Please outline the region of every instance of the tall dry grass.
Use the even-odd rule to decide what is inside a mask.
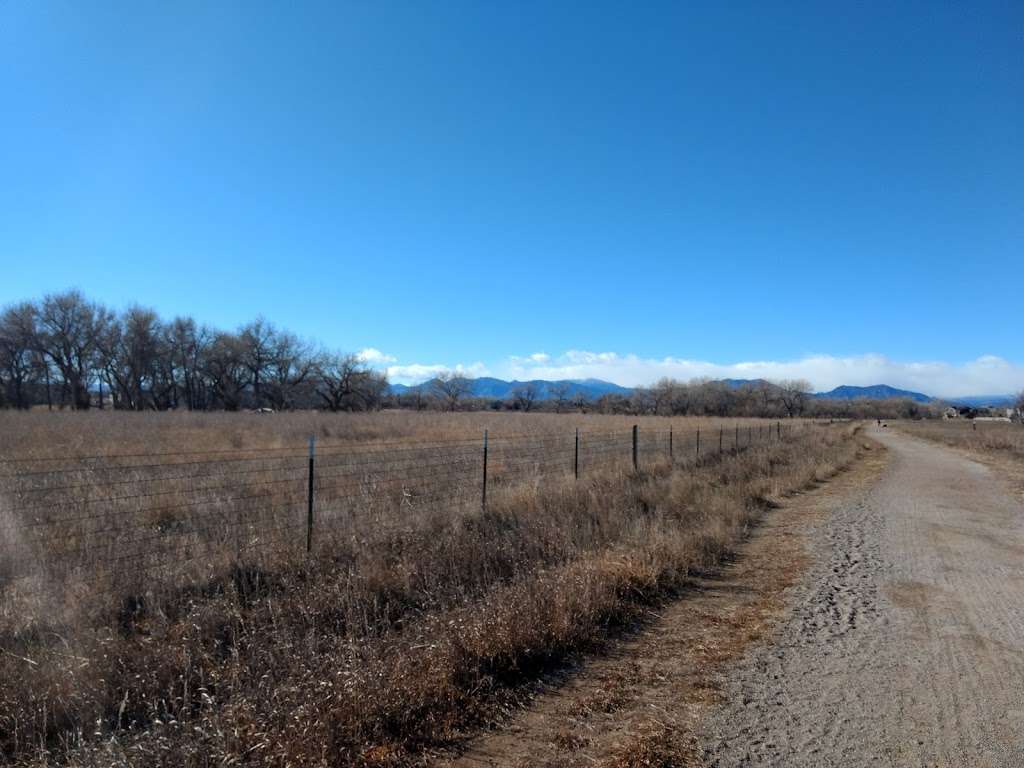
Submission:
[[[35,581],[58,582],[72,609],[79,610],[81,592],[151,590],[153,580],[169,580],[173,586],[203,582],[229,562],[262,562],[279,550],[293,554],[307,545],[307,432],[319,436],[314,483],[316,546],[338,537],[374,537],[384,528],[403,529],[409,520],[440,511],[444,516],[475,510],[483,494],[481,434],[490,430],[487,481],[492,493],[507,485],[568,473],[576,465],[584,475],[631,461],[629,420],[545,415],[459,414],[450,417],[416,413],[341,416],[301,413],[268,417],[239,414],[0,414],[6,426],[0,459],[0,499],[7,511],[0,533],[19,544],[5,559],[5,570],[17,577],[16,589]],[[703,454],[768,439],[771,422],[728,422],[728,434],[720,433],[724,420],[679,420],[674,424],[676,457],[693,457],[700,428],[704,434]],[[640,424],[639,458],[643,464],[667,457],[672,439],[665,420],[649,419]],[[579,450],[574,446],[576,430],[580,430]]]
[[[995,455],[1024,458],[1024,426],[1018,423],[977,421],[964,419],[953,419],[949,420],[905,421],[892,422],[894,426],[912,435],[945,445]]]
[[[663,430],[670,421],[663,417],[567,413],[467,412],[445,413],[430,411],[389,410],[373,413],[334,413],[319,411],[300,411],[272,414],[210,412],[36,411],[0,411],[0,459],[119,453],[155,453],[188,450],[240,450],[250,448],[304,449],[310,435],[334,444],[377,442],[397,440],[434,441],[480,437],[485,429],[496,435],[569,435],[578,427],[585,432],[627,431],[636,423],[642,429]],[[767,423],[763,420],[702,417],[688,417],[671,420],[689,429]]]
[[[781,441],[755,443],[741,452],[671,464],[653,450],[639,473],[620,460],[599,466],[576,481],[565,470],[547,475],[531,472],[496,488],[484,513],[477,503],[429,506],[391,517],[351,509],[310,558],[296,547],[261,549],[255,558],[221,547],[221,554],[173,580],[99,578],[68,583],[41,567],[35,579],[19,579],[0,598],[0,753],[7,762],[22,764],[122,765],[400,765],[431,748],[450,743],[522,694],[524,681],[575,654],[592,649],[618,627],[634,622],[646,608],[685,586],[688,573],[714,566],[775,497],[838,471],[855,453],[849,425],[796,430]],[[210,421],[217,435],[194,437],[189,444],[220,445],[238,425],[219,415]],[[509,421],[500,414],[501,426],[518,431],[570,423],[563,418]],[[375,439],[394,436],[390,422],[374,428],[370,418],[352,420]],[[443,425],[432,416],[413,426],[437,440]],[[146,443],[169,450],[174,444],[165,434]],[[243,427],[244,449],[262,445]],[[185,429],[203,431],[201,420],[188,419]],[[96,421],[112,434],[130,429]]]

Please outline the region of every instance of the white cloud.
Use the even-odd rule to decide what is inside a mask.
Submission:
[[[843,357],[814,355],[787,361],[760,360],[724,364],[676,357],[647,358],[636,355],[573,349],[556,356],[541,352],[520,356],[511,356],[491,367],[481,362],[450,364],[399,363],[395,357],[370,346],[357,354],[368,365],[384,369],[392,383],[411,385],[426,381],[447,370],[473,377],[495,375],[507,379],[575,379],[598,378],[626,386],[647,386],[666,376],[686,381],[694,378],[807,379],[817,391],[825,391],[844,384],[863,386],[885,384],[941,397],[1013,393],[1024,390],[1024,367],[995,355],[984,355],[974,360],[959,364],[937,361],[901,362],[876,354]]]
[[[538,352],[524,357],[512,356],[509,359],[510,362],[524,365],[537,364],[541,364],[549,362],[551,359],[550,355],[543,352]]]
[[[435,377],[440,373],[449,371],[462,374],[469,377],[477,377],[489,375],[488,368],[481,362],[466,364],[459,364],[452,366],[440,364],[420,364],[398,365],[389,366],[386,370],[390,383],[410,385],[421,383]]]
[[[383,364],[396,362],[397,358],[391,355],[386,354],[375,348],[371,347],[362,350],[356,354],[356,357],[365,364],[373,366],[378,366]]]
[[[599,378],[627,386],[648,385],[665,376],[685,380],[701,377],[726,378],[807,379],[816,390],[823,391],[843,384],[862,385],[886,384],[941,397],[1011,393],[1024,389],[1024,367],[996,356],[986,355],[962,364],[942,362],[900,362],[875,354],[846,357],[816,355],[790,361],[754,361],[725,364],[671,357],[645,358],[632,354],[570,350],[556,358],[510,357],[497,373],[507,378],[578,379]]]

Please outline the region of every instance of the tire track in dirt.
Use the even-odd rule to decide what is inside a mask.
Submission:
[[[738,658],[750,644],[768,637],[785,608],[785,590],[797,582],[810,561],[806,551],[807,534],[849,498],[865,494],[885,466],[885,454],[876,443],[865,459],[816,489],[788,498],[780,509],[770,510],[732,561],[717,573],[695,579],[687,595],[663,608],[638,634],[613,643],[608,652],[540,686],[531,706],[512,714],[500,727],[469,742],[461,754],[437,759],[435,765],[464,768],[546,766],[700,764],[700,746],[694,735],[705,713],[720,700],[719,683],[724,666]],[[861,613],[870,609],[844,597],[856,591],[841,583],[823,596],[832,611],[855,626]],[[862,558],[841,556],[833,566],[849,581],[860,581]],[[829,620],[820,627],[827,633],[835,623]]]

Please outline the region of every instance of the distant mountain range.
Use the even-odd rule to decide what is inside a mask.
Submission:
[[[491,399],[509,399],[518,387],[532,385],[536,387],[539,400],[552,399],[555,387],[565,386],[569,397],[581,395],[593,400],[607,394],[632,395],[633,389],[598,379],[568,380],[549,381],[545,380],[507,381],[491,377],[471,378],[472,386],[470,396]],[[948,399],[937,398],[918,392],[896,388],[888,385],[859,386],[843,385],[826,392],[813,393],[813,397],[820,399],[843,400],[904,398],[921,403],[927,403],[945,400],[954,404],[975,407],[1011,406],[1015,398],[1009,395],[968,396]],[[391,393],[398,395],[419,391],[426,393],[432,391],[435,379],[416,385],[391,384],[390,389]],[[776,386],[763,379],[722,379],[722,383],[733,388],[749,386]]]
[[[955,398],[937,398],[919,392],[901,389],[886,385],[861,386],[843,385],[826,392],[813,393],[813,398],[840,400],[875,399],[909,399],[921,403],[948,402],[954,405],[976,407],[1011,407],[1016,399],[1014,395],[992,395],[970,396]],[[772,385],[764,380],[724,379],[724,383],[732,387]]]
[[[813,393],[813,397],[819,399],[844,400],[869,399],[890,399],[894,398],[909,399],[923,403],[933,402],[934,398],[918,392],[904,390],[885,385],[859,386],[843,385],[826,392]],[[723,379],[724,383],[733,388],[738,388],[748,386],[762,386],[775,387],[778,386],[763,379]]]
[[[537,398],[543,400],[553,398],[555,389],[564,385],[567,397],[575,397],[581,394],[587,398],[593,400],[607,394],[631,395],[634,389],[597,379],[546,381],[548,380],[508,381],[490,377],[471,378],[471,397],[494,399],[509,399],[517,388],[532,385],[536,387],[538,393]],[[409,386],[398,384],[390,385],[393,394],[405,394],[417,391],[431,392],[436,380],[431,380],[421,384]]]
[[[917,392],[895,388],[887,385],[859,386],[842,385],[827,392],[817,393],[813,397],[821,399],[846,400],[867,399],[873,399],[877,400],[898,398],[911,400],[922,403],[930,403],[935,399],[925,394]]]
[[[974,408],[985,407],[1011,407],[1017,399],[1011,395],[991,395],[987,396],[971,396],[949,399],[953,405],[966,406]]]

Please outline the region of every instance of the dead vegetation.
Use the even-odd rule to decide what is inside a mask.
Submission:
[[[566,470],[505,485],[490,498],[486,513],[474,506],[432,509],[387,520],[367,514],[358,525],[339,526],[310,557],[294,548],[260,550],[259,557],[216,558],[178,581],[138,579],[14,582],[0,598],[0,756],[13,764],[119,765],[205,765],[241,762],[256,765],[402,765],[426,749],[451,744],[519,698],[526,682],[575,654],[589,650],[679,588],[690,572],[717,564],[771,497],[826,477],[853,455],[850,425],[802,428],[778,440],[702,460],[646,461],[639,472],[615,461],[574,481]],[[143,442],[155,451],[185,444],[247,448],[285,444],[312,425],[232,421],[230,416],[187,417],[178,436],[152,428],[155,418],[141,415],[124,426],[101,423],[90,446],[120,444],[127,453]],[[335,428],[350,439],[391,437],[396,426],[374,418],[323,420],[302,413],[321,432]],[[8,431],[4,454],[58,455],[70,446]],[[454,422],[426,414],[405,433],[436,438]],[[549,423],[564,432],[565,418],[515,420],[540,431]],[[15,413],[16,419],[36,419],[42,433],[53,428],[46,418]],[[453,423],[476,432],[486,415]]]
[[[894,423],[898,428],[912,435],[948,446],[1001,457],[1024,458],[1024,426],[1018,423],[991,421],[981,421],[961,419],[949,420],[899,421]]]

